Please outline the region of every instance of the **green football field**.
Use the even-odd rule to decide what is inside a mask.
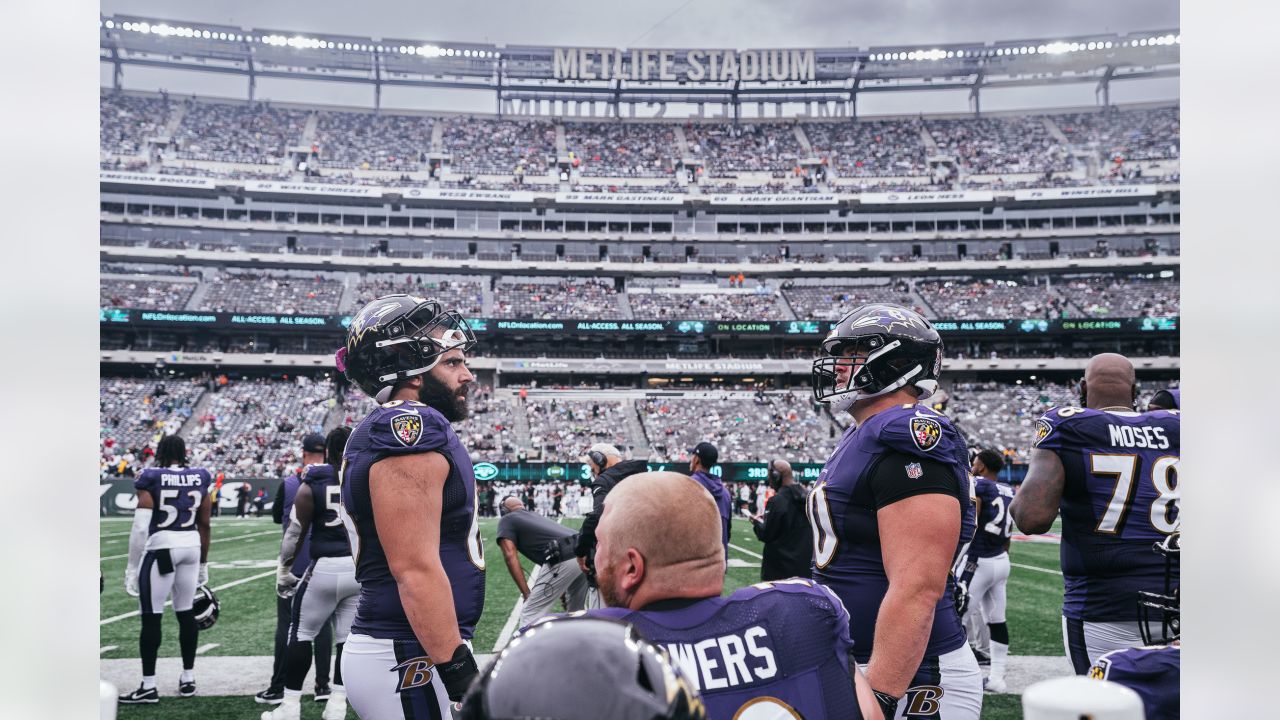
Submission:
[[[241,519],[221,517],[213,519],[209,585],[217,592],[221,609],[217,626],[200,634],[200,657],[270,656],[272,652],[275,619],[274,569],[279,547],[280,529],[268,518]],[[1062,655],[1060,609],[1062,584],[1058,569],[1058,546],[1050,543],[1015,542],[1011,552],[1013,566],[1008,586],[1008,618],[1012,655]],[[138,658],[138,601],[124,592],[123,582],[130,522],[104,519],[100,532],[101,567],[107,583],[101,598],[100,646],[102,659]],[[487,572],[485,610],[472,642],[477,653],[492,652],[519,596],[493,540],[497,519],[481,519],[482,534],[486,539]],[[120,706],[118,717],[212,720],[254,718],[267,706],[256,704],[251,697],[198,697],[187,699],[167,697],[155,706]],[[759,580],[759,554],[762,549],[745,520],[734,518],[725,593]],[[983,718],[1017,718],[1021,716],[1017,695],[987,695],[984,700]],[[160,657],[178,657],[177,628],[171,612],[166,617]],[[303,702],[303,718],[319,718],[323,704]],[[565,525],[576,526],[580,520],[565,520]],[[199,678],[200,662],[197,658],[196,669]]]

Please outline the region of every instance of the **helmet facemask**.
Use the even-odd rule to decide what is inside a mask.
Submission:
[[[1179,588],[1174,586],[1174,579],[1177,575],[1180,557],[1180,533],[1175,532],[1162,541],[1154,544],[1153,550],[1165,559],[1164,588],[1162,593],[1138,591],[1138,629],[1144,645],[1167,644],[1180,638],[1180,597]],[[1158,625],[1159,630],[1158,634],[1152,630]]]

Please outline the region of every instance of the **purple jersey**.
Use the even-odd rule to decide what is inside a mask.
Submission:
[[[871,499],[870,479],[881,457],[891,453],[933,461],[946,466],[955,480],[950,490],[960,502],[961,531],[955,554],[973,538],[975,520],[966,444],[947,418],[922,405],[907,404],[880,411],[861,425],[847,431],[826,464],[810,494],[808,507],[814,534],[814,579],[828,585],[849,608],[857,661],[866,663],[873,648],[876,618],[889,584],[883,563],[875,505]],[[938,656],[961,647],[967,639],[952,600],[954,577],[948,576],[946,589],[937,604],[925,656]],[[920,466],[904,468],[908,476]]]
[[[730,496],[721,479],[704,471],[694,472],[691,477],[702,485],[711,495],[718,507],[722,523],[722,542],[725,548],[727,558],[730,533],[730,523],[732,503]]]
[[[975,536],[970,549],[970,557],[987,558],[995,557],[1005,552],[1011,534],[1012,520],[1008,512],[1014,493],[1008,484],[991,480],[984,477],[975,477],[975,494],[981,505],[977,520]]]
[[[1142,699],[1146,720],[1177,720],[1180,715],[1180,647],[1175,645],[1128,648],[1117,650],[1102,655],[1090,670],[1089,677],[1118,683],[1135,691]]]
[[[300,481],[308,486],[312,493],[313,507],[308,538],[310,557],[351,557],[350,543],[338,511],[340,504],[340,488],[333,466],[326,464],[312,464],[304,467],[300,472]]]
[[[1061,560],[1065,589],[1063,613],[1068,618],[1098,622],[1137,621],[1137,591],[1164,592],[1165,562],[1151,547],[1179,528],[1178,466],[1180,451],[1180,419],[1177,411],[1116,412],[1064,407],[1052,409],[1037,421],[1036,448],[1057,453],[1066,475],[1061,506],[1062,525]]]
[[[289,527],[292,509],[297,491],[301,483],[298,471],[284,478],[281,490],[281,497],[277,498],[277,502],[283,502],[282,518],[283,532],[287,532]],[[296,547],[294,560],[290,570],[293,575],[301,578],[311,564],[310,545],[309,535],[299,539]]]
[[[196,531],[195,520],[200,506],[212,485],[212,479],[209,471],[203,468],[153,467],[144,470],[134,483],[135,489],[148,491],[152,497],[154,508],[147,535],[153,535],[160,531]]]
[[[850,670],[849,617],[839,599],[828,589],[809,580],[793,579],[743,587],[727,597],[660,601],[640,610],[609,608],[590,610],[587,615],[615,618],[634,624],[644,638],[666,648],[701,694],[711,720],[727,720],[740,716],[745,708],[772,703],[775,709],[789,708],[791,713],[776,716],[852,720],[861,718]]]
[[[441,562],[450,582],[459,629],[463,639],[470,639],[483,610],[485,584],[483,551],[479,534],[473,468],[469,456],[446,419],[436,410],[418,402],[393,400],[372,411],[355,429],[346,444],[341,481],[342,506],[346,515],[347,529],[357,566],[356,578],[361,584],[361,593],[352,631],[383,639],[412,639],[416,637],[401,603],[399,591],[378,536],[369,485],[370,469],[376,462],[390,456],[437,451],[449,461],[450,470],[443,488],[439,538]]]

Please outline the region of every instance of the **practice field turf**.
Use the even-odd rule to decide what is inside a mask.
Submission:
[[[272,653],[275,619],[274,571],[281,531],[269,518],[241,519],[222,517],[213,519],[209,585],[216,590],[222,608],[217,626],[200,634],[200,656],[268,656]],[[1058,570],[1058,546],[1051,543],[1015,542],[1011,554],[1013,566],[1008,586],[1008,617],[1012,655],[1061,655],[1060,605],[1063,585]],[[101,598],[100,646],[102,659],[138,658],[138,602],[123,591],[129,521],[103,520],[100,533],[101,568],[107,583]],[[481,532],[486,541],[486,603],[473,643],[477,653],[492,652],[519,596],[494,541],[497,519],[481,519]],[[200,697],[185,699],[167,697],[157,706],[120,706],[119,717],[212,720],[254,718],[267,706],[255,704],[251,697]],[[761,546],[745,520],[734,518],[726,593],[758,581]],[[1020,718],[1020,705],[1016,695],[985,696],[983,719]],[[166,615],[160,657],[178,657],[177,627],[170,610]],[[318,718],[323,705],[304,701],[303,718]],[[576,527],[581,520],[565,519],[565,525]],[[197,658],[196,671],[200,678],[200,662]]]

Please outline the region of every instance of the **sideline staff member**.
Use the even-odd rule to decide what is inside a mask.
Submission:
[[[794,577],[809,578],[812,564],[812,536],[805,509],[807,493],[794,479],[792,467],[785,459],[775,459],[768,466],[768,484],[776,492],[768,502],[763,515],[756,516],[744,509],[744,514],[751,519],[756,537],[764,543],[761,577],[762,582]]]
[[[546,614],[558,598],[567,593],[566,611],[576,611],[584,608],[589,585],[572,552],[574,531],[547,518],[528,511],[521,500],[514,496],[507,496],[502,503],[503,516],[499,522],[497,532],[497,542],[503,553],[507,568],[524,598],[524,604],[517,627],[525,627]],[[516,551],[541,567],[532,589],[528,586]]]

